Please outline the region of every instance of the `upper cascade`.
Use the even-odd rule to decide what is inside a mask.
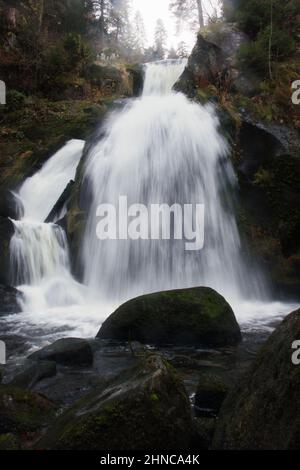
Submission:
[[[146,64],[146,70],[144,86],[143,91],[143,96],[160,95],[167,95],[171,93],[173,87],[183,72],[185,68],[187,63],[187,59],[179,59],[177,60],[167,60],[155,62],[150,63]]]

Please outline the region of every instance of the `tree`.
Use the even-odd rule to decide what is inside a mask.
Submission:
[[[204,26],[204,22],[203,7],[202,0],[172,0],[170,4],[170,9],[177,19],[178,23],[179,30],[183,22],[184,23],[192,23],[196,21],[201,30]]]
[[[236,22],[239,28],[247,34],[252,40],[248,43],[242,44],[238,52],[238,58],[240,67],[253,70],[261,77],[271,79],[275,77],[273,71],[276,63],[282,61],[296,53],[297,47],[297,37],[299,25],[298,14],[299,16],[299,0],[287,0],[285,3],[280,0],[224,0],[224,12],[225,18]]]
[[[167,32],[163,22],[162,19],[158,19],[156,24],[155,33],[155,51],[157,59],[161,59],[165,58],[167,41]]]
[[[136,11],[134,18],[133,25],[133,47],[135,51],[141,54],[143,54],[144,53],[147,41],[146,31],[144,21],[142,15],[140,11]]]
[[[168,55],[168,59],[178,59],[178,56],[176,51],[173,46],[172,46],[169,51]]]
[[[187,58],[189,55],[187,44],[183,41],[181,41],[178,45],[177,52],[177,56],[180,58]]]

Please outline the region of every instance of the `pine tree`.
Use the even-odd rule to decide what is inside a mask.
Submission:
[[[136,11],[134,18],[133,24],[133,28],[134,50],[141,54],[143,54],[144,53],[147,41],[146,31],[145,27],[144,20],[140,11]]]
[[[167,41],[167,32],[164,24],[162,20],[163,19],[158,19],[156,24],[155,33],[155,47],[154,47],[157,59],[161,59],[165,58]]]
[[[168,55],[168,59],[178,59],[178,56],[176,51],[174,47],[172,46],[169,51]]]
[[[177,52],[177,56],[180,58],[187,58],[189,56],[187,44],[183,41],[181,41],[178,45]]]

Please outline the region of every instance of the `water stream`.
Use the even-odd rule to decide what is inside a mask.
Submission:
[[[214,288],[223,294],[233,307],[238,319],[244,328],[259,328],[291,311],[294,306],[270,301],[267,283],[257,266],[249,261],[247,250],[241,240],[234,212],[237,182],[230,160],[228,144],[220,132],[218,119],[212,105],[202,106],[191,102],[183,95],[171,90],[184,68],[186,61],[166,61],[147,65],[143,96],[130,100],[121,111],[113,113],[105,123],[100,140],[93,145],[88,155],[83,186],[89,190],[91,202],[82,250],[82,259],[84,267],[84,286],[75,281],[71,274],[68,245],[65,233],[59,225],[43,223],[71,179],[73,179],[83,151],[84,141],[71,141],[50,159],[38,173],[26,180],[19,192],[25,211],[24,219],[15,223],[16,232],[11,243],[12,270],[15,284],[24,294],[22,305],[23,313],[8,317],[5,321],[14,334],[27,335],[34,348],[63,336],[94,337],[103,320],[122,302],[137,295],[164,289],[206,285]],[[96,216],[98,204],[118,205],[120,196],[126,196],[129,204],[142,204],[148,208],[153,204],[195,204],[203,204],[205,208],[204,228],[205,238],[204,249],[197,251],[185,251],[184,240],[136,240],[128,239],[99,241],[96,234],[98,220]]]

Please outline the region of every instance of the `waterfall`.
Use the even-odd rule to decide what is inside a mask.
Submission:
[[[27,284],[32,285],[37,285],[45,278],[51,278],[58,275],[63,276],[70,272],[70,265],[67,241],[64,231],[58,226],[53,224],[35,223],[24,221],[15,221],[15,234],[12,239],[10,248],[12,255],[12,272],[15,285]]]
[[[243,259],[241,241],[233,208],[233,199],[236,192],[236,178],[230,161],[228,144],[219,131],[219,123],[212,105],[203,106],[189,101],[183,94],[172,92],[172,87],[184,69],[184,61],[168,61],[147,65],[143,97],[128,104],[123,111],[111,117],[106,124],[103,138],[91,150],[86,168],[85,184],[89,186],[92,198],[85,238],[83,256],[85,268],[85,282],[93,292],[109,298],[125,299],[149,292],[166,289],[204,285],[212,287],[224,294],[229,301],[244,298],[263,298],[264,286],[260,274],[251,271]],[[152,204],[205,204],[205,240],[204,249],[198,252],[186,252],[182,241],[172,240],[111,240],[99,241],[96,236],[97,208],[98,204],[110,204],[117,208],[120,195],[126,196],[129,204],[141,203],[148,207]]]
[[[82,250],[82,258],[84,269],[84,284],[78,284],[71,275],[68,246],[65,232],[59,225],[44,222],[70,180],[74,178],[83,151],[84,141],[72,140],[46,162],[40,171],[24,182],[18,194],[24,206],[24,218],[20,221],[14,221],[15,233],[11,242],[11,266],[15,284],[25,294],[22,303],[23,313],[4,320],[12,323],[12,330],[29,338],[32,345],[37,347],[65,336],[89,337],[95,334],[101,323],[121,303],[134,296],[164,289],[207,285],[221,292],[232,305],[240,322],[265,324],[270,317],[281,316],[292,310],[293,306],[274,303],[256,302],[265,296],[265,284],[258,270],[251,269],[246,259],[233,209],[237,183],[230,160],[228,144],[219,131],[219,123],[212,105],[203,106],[190,102],[183,94],[172,92],[172,88],[185,67],[185,61],[166,61],[147,65],[143,95],[139,98],[128,101],[123,110],[111,114],[101,130],[101,138],[91,147],[85,165],[85,173],[82,186],[87,193],[90,204]],[[127,204],[143,204],[146,208],[154,204],[167,205],[203,204],[205,208],[204,231],[204,249],[197,251],[186,251],[184,239],[99,240],[96,235],[98,218],[97,209],[99,204],[108,204],[117,208],[120,196],[127,198]]]
[[[47,217],[66,187],[70,180],[74,179],[77,167],[81,158],[85,142],[81,140],[74,140],[70,141],[61,149],[50,158],[45,164],[42,169],[26,180],[19,191],[19,196],[24,206],[24,220],[30,220],[40,222],[44,222]]]
[[[24,216],[21,221],[13,221],[15,228],[15,233],[10,243],[11,263],[11,272],[13,284],[19,287],[24,293],[24,302],[22,306],[24,310],[44,308],[59,305],[77,304],[80,298],[77,287],[77,283],[73,280],[70,271],[70,263],[68,245],[64,230],[57,224],[43,222],[48,215],[70,180],[74,179],[77,167],[81,158],[85,142],[80,140],[72,140],[48,160],[41,170],[25,181],[20,190],[18,195],[24,206]]]

